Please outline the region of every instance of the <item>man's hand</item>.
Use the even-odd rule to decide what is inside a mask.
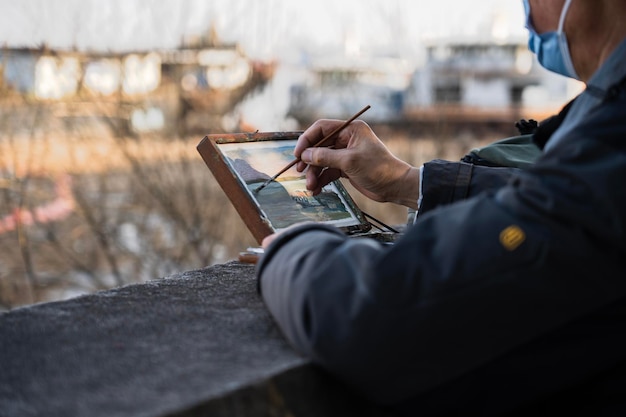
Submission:
[[[262,244],[261,245],[263,249],[267,249],[270,245],[281,233],[282,232],[277,232],[267,236],[262,240]]]
[[[394,156],[385,146],[365,122],[358,120],[354,121],[339,133],[328,143],[329,147],[312,147],[315,143],[338,127],[343,122],[339,120],[318,120],[301,135],[296,145],[294,155],[301,158],[296,169],[301,172],[308,166],[306,176],[308,189],[315,194],[320,193],[323,186],[341,177],[347,178],[356,189],[373,200],[381,202],[392,202],[410,207],[416,208],[419,194],[419,170]]]
[[[265,237],[262,241],[261,246],[265,249],[267,249],[274,240],[284,233],[290,230],[306,224],[311,224],[314,222],[306,221],[302,221],[304,222],[300,222],[293,224],[278,232],[276,232]]]

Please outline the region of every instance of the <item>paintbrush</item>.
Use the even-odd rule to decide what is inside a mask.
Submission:
[[[329,134],[324,137],[312,146],[315,147],[319,147],[329,140],[335,135],[345,128],[353,121],[361,115],[371,107],[369,104],[353,116],[335,129]],[[255,194],[264,188],[270,183],[275,180],[279,176],[299,162],[302,159],[296,158],[282,169],[276,174],[270,178],[257,188],[254,191]]]

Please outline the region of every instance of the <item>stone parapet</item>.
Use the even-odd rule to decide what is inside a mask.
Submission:
[[[295,352],[283,338],[257,293],[253,265],[231,262],[139,284],[122,287],[68,300],[28,306],[0,314],[0,417],[40,416],[53,417],[87,416],[91,417],[182,416],[379,416],[385,414],[359,399],[338,382]]]

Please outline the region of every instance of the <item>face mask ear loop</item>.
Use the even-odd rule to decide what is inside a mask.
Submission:
[[[562,10],[557,31],[558,35],[560,49],[564,58],[564,63],[568,71],[572,77],[576,79],[580,79],[576,72],[575,68],[571,59],[571,55],[569,50],[569,46],[564,31],[564,25],[565,19],[569,10],[572,0],[566,0]]]
[[[566,1],[563,7],[559,21],[558,28],[558,33],[561,34],[563,33],[564,24],[569,8],[571,4],[572,0],[566,0]]]

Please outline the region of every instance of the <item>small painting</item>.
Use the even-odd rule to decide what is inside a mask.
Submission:
[[[347,232],[356,232],[367,231],[371,226],[364,218],[362,214],[339,180],[331,183],[324,187],[320,194],[314,196],[306,187],[304,174],[292,167],[259,191],[261,185],[294,160],[293,152],[297,141],[298,133],[267,133],[219,135],[209,135],[202,140],[198,146],[198,150],[225,192],[259,242],[266,235],[298,223],[311,221],[333,225]]]

